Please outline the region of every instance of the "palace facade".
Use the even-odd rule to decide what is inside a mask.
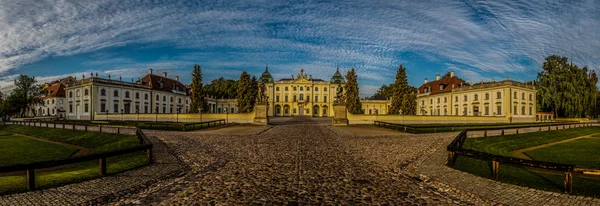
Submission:
[[[135,82],[127,82],[119,78],[119,80],[112,80],[109,74],[108,79],[99,78],[97,72],[95,77],[93,76],[72,82],[65,88],[67,113],[66,113],[67,119],[88,120],[93,120],[95,114],[118,113],[128,114],[131,113],[186,113],[189,111],[190,97],[189,88],[180,82],[178,76],[173,79],[167,77],[167,73],[163,71],[162,76],[153,74],[150,68],[147,75]]]
[[[527,84],[510,80],[483,82],[475,84],[468,84],[457,77],[451,72],[449,77],[441,78],[438,73],[435,81],[428,82],[426,78],[424,84],[419,87],[417,97],[417,115],[442,115],[465,116],[503,116],[511,121],[535,121],[536,115],[536,91],[534,85]]]

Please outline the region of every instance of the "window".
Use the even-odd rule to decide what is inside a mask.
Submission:
[[[529,94],[529,99],[531,102],[532,98],[532,94]]]
[[[69,93],[69,98],[72,98],[73,94],[71,90]]]
[[[444,87],[444,85],[440,85],[440,91],[443,91]]]
[[[308,86],[306,86],[306,91],[310,91],[310,87]],[[308,109],[307,110],[308,112]]]
[[[105,103],[101,103],[100,106],[100,110],[101,112],[105,112],[106,110],[106,104]]]
[[[276,96],[276,102],[279,102],[279,96]]]
[[[309,102],[310,102],[310,96],[307,96],[306,101]]]
[[[118,113],[119,111],[118,112],[119,106],[118,104],[114,104],[113,107],[114,110],[113,111],[114,113]]]
[[[125,94],[125,98],[130,98],[130,95],[129,91],[126,91]]]
[[[182,103],[181,98],[178,98],[178,103],[181,104]]]
[[[525,106],[522,107],[521,115],[526,115],[525,110]]]
[[[327,102],[327,96],[324,96],[324,100],[322,101]]]
[[[300,91],[303,91],[303,87],[300,87]]]
[[[296,112],[296,108],[294,108],[293,111],[294,115]]]
[[[69,113],[73,113],[73,105],[71,104],[69,104]]]
[[[455,115],[458,116],[459,112],[458,108],[455,108]]]
[[[170,97],[170,102],[173,102],[173,97]]]
[[[440,98],[437,98],[437,103],[440,103]]]
[[[485,109],[485,115],[489,115],[489,107],[486,106]]]
[[[497,99],[501,99],[501,92],[497,92]]]
[[[148,100],[148,94],[144,94],[144,99],[147,100]]]
[[[296,97],[298,96],[294,95],[293,97],[293,101],[296,102],[297,98]]]
[[[87,112],[85,113],[89,112],[89,104],[87,103],[85,104],[84,105],[84,112]]]
[[[502,113],[502,107],[501,106],[497,106],[497,115],[501,115]]]
[[[289,102],[287,101],[289,100],[287,94],[285,97],[285,102]]]
[[[166,96],[163,96],[163,102],[166,102]]]
[[[467,114],[467,108],[465,107],[463,111],[463,116],[466,116]]]
[[[136,92],[135,97],[137,99],[141,98],[140,97],[139,92]]]
[[[458,96],[455,96],[455,102],[456,102],[460,101],[458,100]],[[457,111],[457,113],[458,113],[458,112]]]
[[[316,87],[315,86],[314,91],[318,91],[318,87]]]
[[[155,97],[156,101],[159,101],[159,95],[156,95],[156,99]]]
[[[325,87],[324,86],[323,91],[327,91],[327,87]]]
[[[279,91],[279,87],[276,87],[276,91]]]
[[[525,100],[525,93],[522,93],[522,99]]]
[[[76,90],[76,97],[79,97],[80,95],[80,91],[78,90]]]
[[[318,96],[315,96],[314,100],[315,98],[315,102],[318,102]]]
[[[52,98],[52,104],[56,103],[55,102],[54,98],[53,100]]]
[[[462,101],[467,101],[467,95],[464,95],[464,100]]]
[[[84,90],[84,95],[87,96],[89,95],[89,90],[87,89]]]
[[[299,96],[299,100],[302,100],[300,101],[304,100],[303,96],[304,98],[303,94],[300,94]],[[301,86],[301,88],[302,88],[302,87]]]
[[[447,103],[447,97],[444,97],[444,103]]]
[[[139,111],[139,106],[140,105],[136,104],[135,109],[136,109],[136,113],[139,113],[140,109]]]
[[[475,94],[474,97],[474,101],[477,101],[478,99],[478,94]]]
[[[286,85],[285,90],[285,91],[289,91],[289,89]]]
[[[430,104],[433,104],[433,99],[430,99]]]
[[[423,99],[421,103],[423,105],[425,105],[425,101]]]
[[[105,89],[101,89],[100,94],[101,92],[101,96],[106,96],[106,90]]]
[[[485,96],[485,100],[489,100],[489,93],[486,93]]]
[[[163,112],[161,113],[166,113],[166,106],[163,106]]]
[[[113,95],[114,97],[118,97],[119,96],[119,92],[116,90],[115,90]]]
[[[529,115],[532,115],[532,107],[529,107]]]
[[[517,99],[517,92],[514,92],[514,96],[513,94],[514,97],[512,98]]]
[[[517,115],[517,106],[514,106],[513,111],[514,115]]]
[[[293,87],[293,91],[296,91],[298,89],[295,87]]]
[[[146,104],[144,107],[144,113],[150,113],[148,111],[148,107]]]

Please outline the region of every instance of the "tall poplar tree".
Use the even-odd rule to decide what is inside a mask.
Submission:
[[[194,65],[193,76],[191,87],[192,91],[191,100],[191,112],[194,113],[198,113],[202,108],[202,112],[203,112],[207,111],[208,107],[205,97],[203,89],[202,76],[201,69],[200,65]]]
[[[392,95],[392,101],[390,110],[390,114],[400,114],[400,110],[402,110],[402,114],[407,115],[411,115],[416,113],[416,99],[415,88],[409,85],[407,80],[406,69],[403,65],[400,65],[397,71],[396,78],[395,82],[391,85]]]
[[[357,75],[354,68],[350,68],[352,69],[347,73],[346,78],[346,83],[344,86],[345,93],[346,97],[345,101],[346,108],[353,114],[359,114],[364,113],[362,109],[362,106],[360,101],[358,84],[357,79]]]
[[[252,111],[252,106],[251,99],[254,98],[251,93],[252,91],[252,81],[249,74],[245,71],[243,71],[237,84],[237,103],[238,111],[241,113],[247,113]]]

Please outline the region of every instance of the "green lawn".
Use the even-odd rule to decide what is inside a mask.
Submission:
[[[526,154],[536,160],[546,161],[567,164],[574,164],[578,166],[594,168],[600,168],[600,138],[591,138],[589,139],[581,139],[538,149],[526,152]]]
[[[525,133],[500,136],[495,136],[475,138],[469,138],[465,141],[464,148],[484,152],[486,152],[499,155],[508,156],[510,151],[521,149],[553,142],[559,141],[589,134],[600,133],[600,127],[583,127],[581,128],[576,128],[570,129]]]
[[[113,134],[94,132],[77,131],[65,129],[59,129],[12,125],[0,126],[0,135],[3,130],[70,144],[93,148],[91,153],[108,151],[140,145],[137,137],[133,135]],[[99,165],[97,160],[76,164],[66,166],[66,167],[49,171],[36,171],[36,186],[39,188],[48,188],[87,180],[100,177]],[[135,153],[113,157],[107,159],[107,173],[112,174],[136,168],[147,164],[144,151]],[[20,175],[0,176],[0,195],[27,191],[25,174],[24,172]],[[47,157],[38,154],[39,161]],[[14,154],[11,158],[16,158],[19,154]],[[16,146],[14,150],[19,150]],[[6,144],[0,143],[0,146]],[[6,137],[2,136],[0,139]]]
[[[71,147],[50,143],[29,138],[17,135],[13,135],[9,136],[0,136],[0,155],[0,165],[9,165],[21,163],[28,163],[68,157],[75,153],[78,149]]]
[[[583,127],[581,128],[525,133],[501,136],[497,136],[476,138],[468,138],[465,142],[464,148],[505,156],[509,156],[510,151],[516,150],[563,140],[596,133],[600,133],[600,127]],[[582,139],[571,142],[565,143],[527,152],[533,159],[537,160],[586,166],[599,165],[600,153],[600,139]],[[499,181],[507,183],[556,192],[562,192],[564,188],[564,175],[560,174],[550,174],[547,172],[535,172],[521,166],[506,164],[501,164]],[[491,171],[491,163],[487,161],[462,156],[458,156],[455,163],[452,167],[484,178],[493,179]],[[575,174],[573,182],[573,194],[589,196],[600,197],[600,180],[587,178]]]

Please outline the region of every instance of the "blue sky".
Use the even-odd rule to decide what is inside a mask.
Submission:
[[[352,67],[358,70],[361,97],[372,95],[380,85],[392,83],[399,64],[404,64],[408,70],[409,85],[420,86],[424,78],[435,79],[435,74],[453,71],[463,79],[476,82],[483,80],[501,79],[505,76],[527,80],[535,79],[546,56],[556,54],[568,57],[576,64],[595,70],[600,69],[600,1],[396,1],[295,1],[291,3],[283,1],[111,1],[70,1],[6,0],[0,2],[0,89],[5,92],[11,89],[13,80],[20,74],[32,75],[44,82],[70,75],[80,76],[91,72],[137,80],[152,67],[156,73],[167,72],[172,77],[178,75],[183,83],[190,84],[193,64],[202,65],[205,82],[221,77],[236,79],[243,70],[259,76],[267,64],[275,79],[290,77],[302,68],[315,78],[330,79],[337,66],[344,72]]]

